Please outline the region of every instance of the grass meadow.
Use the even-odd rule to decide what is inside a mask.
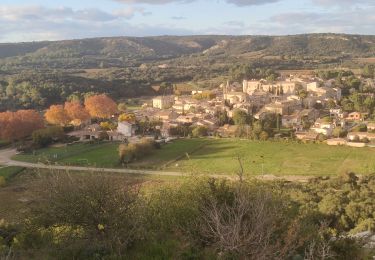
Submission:
[[[264,142],[234,139],[181,139],[165,146],[139,161],[130,164],[129,168],[187,172],[205,174],[223,174],[227,175],[236,174],[240,168],[239,157],[242,163],[245,174],[258,175],[267,174],[280,175],[334,175],[350,171],[360,174],[369,174],[375,172],[375,148],[353,148],[341,146],[329,146],[325,144],[303,144],[292,142],[284,142],[268,141]],[[17,155],[14,159],[28,162],[49,161],[54,163],[87,166],[94,166],[108,168],[120,168],[118,157],[118,143],[104,143],[100,144],[78,144],[66,147],[41,149],[33,153]]]

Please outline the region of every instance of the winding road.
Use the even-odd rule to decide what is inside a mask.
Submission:
[[[48,165],[40,163],[33,163],[11,160],[12,157],[18,153],[15,149],[6,149],[4,150],[0,150],[0,165],[5,166],[16,166],[28,168],[39,169],[63,170],[70,171],[77,171],[100,172],[116,173],[137,174],[149,175],[170,176],[187,176],[187,174],[179,172],[152,171],[148,170],[121,169],[115,168],[108,168],[86,167],[72,166],[52,165]]]

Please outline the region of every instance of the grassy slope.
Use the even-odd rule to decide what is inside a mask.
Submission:
[[[161,169],[168,171],[179,171],[216,174],[235,174],[240,167],[236,157],[241,156],[246,174],[262,174],[262,163],[263,165],[263,173],[279,175],[333,175],[347,171],[353,171],[359,174],[366,174],[375,172],[375,150],[371,148],[364,148],[334,147],[323,144],[306,144],[271,142],[261,142],[233,139],[208,140],[204,139],[179,140],[166,146],[140,161],[130,164],[134,168]],[[29,154],[16,156],[17,160],[38,161],[38,157],[54,154],[58,154],[59,164],[86,165],[113,168],[119,167],[117,151],[118,144],[112,143],[95,145],[81,144],[63,148],[50,148],[37,151],[35,156]],[[190,159],[187,158],[186,153],[189,155]]]

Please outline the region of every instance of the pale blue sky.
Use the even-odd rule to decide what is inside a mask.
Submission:
[[[250,34],[277,35],[324,32],[370,34],[375,34],[375,0],[67,0],[63,1],[45,0],[0,0],[0,42],[54,40],[106,36],[139,36],[164,35],[217,34],[225,34],[242,35]]]

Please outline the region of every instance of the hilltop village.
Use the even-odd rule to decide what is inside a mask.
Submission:
[[[145,137],[160,142],[167,142],[171,139],[182,137],[213,137],[222,138],[233,137],[264,141],[269,139],[298,140],[305,142],[324,142],[330,145],[345,145],[355,147],[375,146],[375,134],[374,110],[375,104],[373,79],[342,72],[325,72],[335,76],[325,80],[317,75],[289,75],[257,80],[245,79],[241,82],[227,81],[215,87],[177,89],[172,84],[154,87],[161,95],[154,97],[144,97],[134,108],[127,102],[117,102],[105,94],[88,94],[83,100],[69,100],[63,105],[53,105],[45,111],[20,110],[16,112],[0,113],[0,120],[3,126],[0,135],[1,139],[11,141],[20,141],[32,135],[34,144],[40,146],[59,141],[61,132],[70,139],[63,142],[83,142],[93,140],[137,143]],[[28,123],[27,118],[35,118]],[[24,116],[25,112],[33,115]]]
[[[211,90],[198,90],[186,91],[177,95],[162,95],[144,103],[141,109],[133,110],[135,121],[119,122],[117,132],[127,138],[133,137],[137,134],[145,134],[145,129],[139,132],[139,125],[135,122],[154,122],[154,132],[150,127],[146,132],[158,133],[158,138],[165,138],[197,136],[240,137],[262,140],[270,138],[293,138],[305,141],[325,141],[330,145],[346,145],[360,147],[371,145],[375,140],[375,123],[369,120],[369,113],[357,111],[353,107],[349,112],[347,107],[340,106],[342,99],[342,89],[336,85],[335,80],[325,80],[315,77],[295,77],[291,75],[271,82],[266,80],[243,80],[242,84],[235,82],[226,82]],[[366,102],[374,100],[374,93],[360,93],[358,97]],[[370,88],[374,88],[374,81],[366,79],[364,83]]]

